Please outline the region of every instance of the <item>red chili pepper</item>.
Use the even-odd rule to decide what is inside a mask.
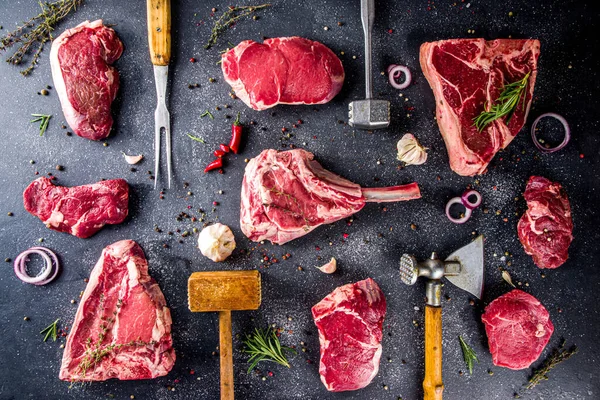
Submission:
[[[219,149],[218,149],[213,152],[213,154],[217,157],[221,157],[225,155],[225,152]]]
[[[221,150],[226,153],[228,153],[230,150],[229,146],[228,146],[224,144],[220,144],[219,146],[220,150]]]
[[[222,167],[223,163],[222,158],[218,158],[215,160],[207,165],[204,171],[205,173],[212,170],[217,169]]]
[[[241,142],[242,134],[242,126],[239,121],[240,117],[240,116],[239,112],[236,119],[233,123],[232,126],[232,136],[229,145],[229,147],[234,154],[238,154],[239,148]]]

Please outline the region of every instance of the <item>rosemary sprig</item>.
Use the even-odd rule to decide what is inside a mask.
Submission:
[[[58,327],[57,325],[59,321],[59,319],[57,319],[51,324],[42,330],[40,333],[45,335],[43,341],[46,342],[50,337],[55,341],[57,340],[58,332]]]
[[[473,366],[473,362],[475,361],[479,362],[479,361],[476,354],[472,348],[467,344],[466,343],[461,336],[459,336],[459,340],[462,350],[463,354],[463,358],[469,370],[469,372],[472,376]]]
[[[0,40],[0,52],[6,51],[13,46],[18,44],[18,48],[11,56],[7,57],[6,61],[11,64],[18,65],[22,63],[25,56],[30,53],[35,49],[31,58],[30,65],[20,73],[25,76],[29,75],[38,63],[39,58],[46,42],[53,40],[52,32],[57,24],[70,13],[75,10],[82,4],[84,0],[60,0],[52,3],[46,2],[39,2],[41,9],[41,13],[25,22],[13,31],[6,34]]]
[[[234,25],[238,21],[254,13],[256,11],[271,6],[271,4],[261,4],[263,5],[251,6],[228,6],[224,12],[215,23],[212,29],[210,38],[204,48],[207,49],[214,45],[220,35],[228,28]]]
[[[486,106],[484,107],[484,111],[476,117],[474,119],[474,124],[480,133],[489,123],[503,117],[507,117],[504,123],[508,124],[518,106],[522,98],[523,102],[522,107],[525,108],[525,96],[522,95],[525,91],[530,73],[529,71],[521,80],[505,85],[500,95],[496,101],[491,107],[489,111],[485,111]]]
[[[558,348],[554,349],[539,368],[533,371],[533,373],[528,382],[525,389],[532,389],[544,380],[548,380],[547,374],[555,367],[562,362],[568,359],[578,352],[578,347],[574,345],[567,349],[564,348],[565,342],[563,338]]]
[[[246,340],[244,340],[245,347],[243,351],[248,354],[250,354],[249,362],[252,362],[247,372],[250,373],[260,361],[268,361],[275,362],[286,367],[290,367],[289,363],[285,355],[285,352],[296,354],[296,350],[281,345],[275,332],[270,326],[265,330],[255,328],[255,331],[250,335],[246,335]]]
[[[209,115],[210,119],[214,119],[214,117],[210,111],[207,110],[199,116],[202,118]]]
[[[188,133],[187,136],[191,139],[195,141],[200,142],[204,144],[206,143],[204,139],[203,138],[194,136]]]
[[[53,115],[35,114],[31,114],[32,116],[37,117],[29,122],[31,123],[40,122],[40,126],[39,130],[40,132],[40,136],[44,136],[42,135],[46,132],[49,122],[49,121],[52,116]]]

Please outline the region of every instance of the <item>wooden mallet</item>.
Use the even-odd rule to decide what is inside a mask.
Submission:
[[[255,310],[259,308],[261,301],[261,280],[259,271],[253,270],[251,271],[222,271],[196,272],[191,275],[188,281],[188,297],[189,309],[193,312],[219,312],[220,362],[220,376],[221,400],[234,400],[234,387],[232,349],[231,310]]]

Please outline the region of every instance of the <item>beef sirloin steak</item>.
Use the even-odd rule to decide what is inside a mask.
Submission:
[[[262,43],[246,40],[222,55],[222,69],[225,79],[244,103],[255,110],[264,110],[279,104],[321,104],[329,102],[341,89],[344,79],[344,71],[341,61],[331,50],[321,43],[298,37],[269,38]]]
[[[50,56],[53,80],[60,100],[65,118],[72,130],[79,136],[93,140],[102,140],[109,135],[113,122],[111,111],[111,105],[116,96],[119,86],[119,75],[117,71],[112,65],[121,55],[123,51],[123,45],[113,29],[104,26],[101,19],[93,22],[86,21],[72,29],[68,29],[53,41]]]
[[[484,173],[490,161],[499,150],[507,147],[521,129],[526,121],[532,99],[537,73],[537,62],[540,52],[540,44],[538,40],[499,39],[491,41],[480,39],[452,39],[421,44],[420,61],[421,67],[435,95],[437,121],[446,145],[452,170],[463,176],[471,176]],[[474,118],[494,104],[502,91],[504,85],[520,80],[530,73],[524,99],[524,103],[520,103],[507,125],[504,118],[495,120],[479,132],[474,125]]]
[[[88,238],[100,230],[105,224],[121,224],[128,215],[129,187],[126,181],[122,179],[107,180],[92,184],[73,187],[55,186],[49,178],[43,177],[35,180],[26,188],[23,194],[24,207],[28,212],[37,217],[49,228],[61,232],[69,233],[80,238]]]
[[[332,292],[312,308],[314,321],[319,331],[320,351],[320,364],[319,371],[321,379],[327,390],[335,392],[354,390],[360,389],[368,385],[377,374],[382,351],[381,341],[383,323],[386,311],[386,302],[384,294],[374,280],[368,279],[339,287]]]
[[[520,290],[516,289],[501,296],[490,303],[486,308],[482,318],[488,338],[488,342],[494,365],[516,370],[528,368],[533,362],[537,360],[548,342],[554,330],[549,314],[545,307],[533,296]]]
[[[539,176],[531,176],[527,184],[524,195],[528,208],[519,221],[517,228],[519,239],[523,245],[526,253],[532,256],[535,263],[539,268],[556,268],[563,264],[568,258],[568,249],[572,239],[573,225],[569,200],[561,185]]]
[[[101,381],[113,378],[125,380],[150,379],[165,375],[174,367],[175,355],[172,345],[171,330],[172,320],[164,296],[155,280],[148,275],[148,265],[142,249],[137,243],[131,240],[124,240],[111,244],[103,250],[101,257],[92,271],[87,286],[79,304],[73,325],[67,339],[59,375],[60,379],[68,381]]]

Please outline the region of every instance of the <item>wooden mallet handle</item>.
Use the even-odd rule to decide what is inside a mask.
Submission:
[[[425,308],[425,377],[423,382],[424,394],[424,400],[442,400],[442,396],[444,388],[442,377],[442,311],[441,307],[437,307],[426,305]]]
[[[171,55],[171,13],[170,0],[147,0],[147,19],[149,47],[152,64],[159,66],[165,66],[169,64]]]
[[[231,317],[231,311],[219,311],[219,329],[220,343],[219,347],[220,353],[220,374],[221,400],[234,400],[234,395],[233,362],[232,355],[232,340]]]

